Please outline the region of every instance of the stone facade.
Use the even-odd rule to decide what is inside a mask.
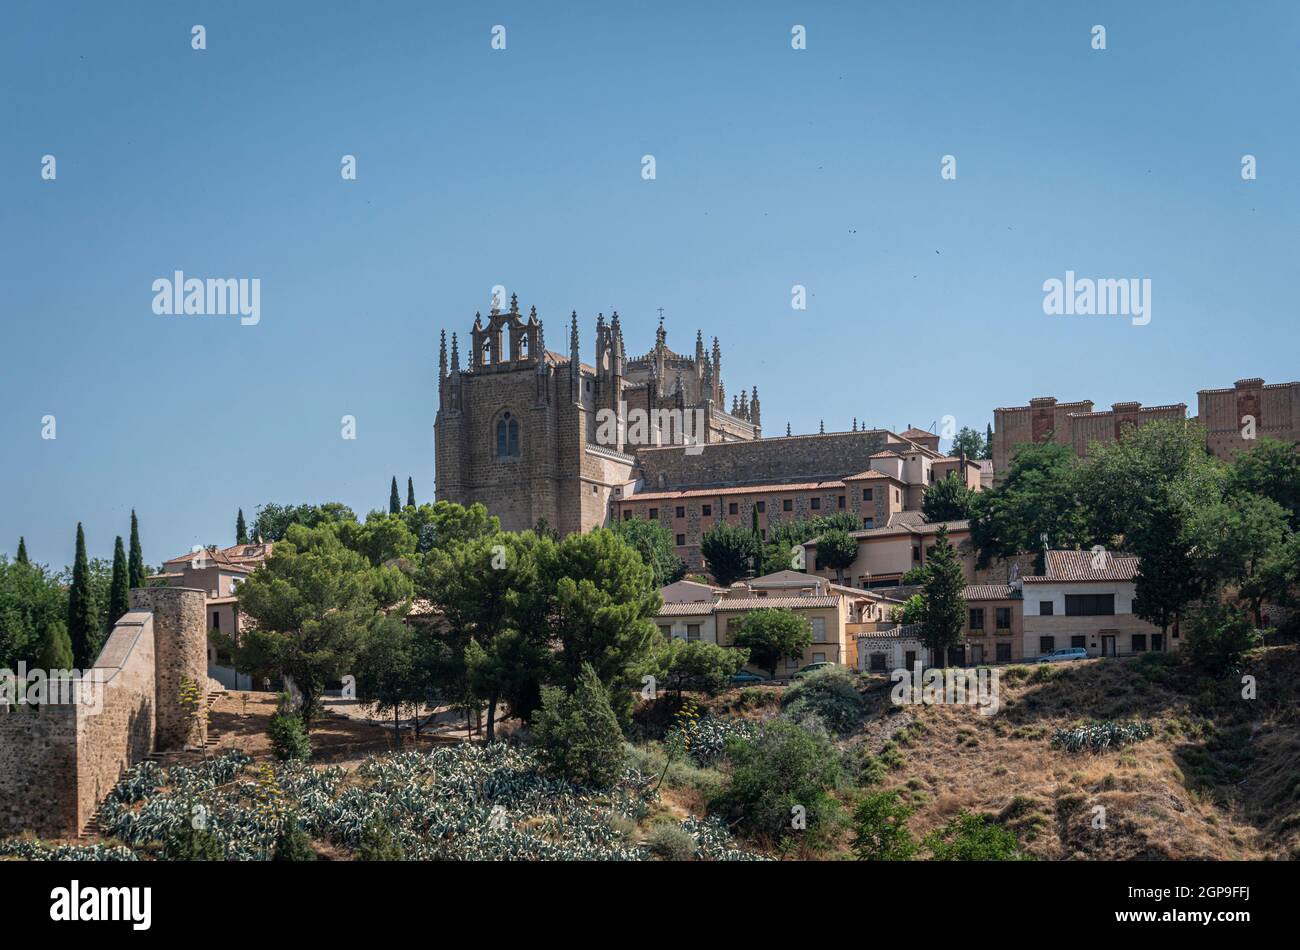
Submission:
[[[156,750],[163,751],[201,743],[206,736],[203,722],[188,722],[178,700],[181,677],[190,675],[206,693],[206,633],[203,591],[172,588],[150,588],[131,591],[133,609],[118,620],[87,679],[98,680],[98,700],[92,705],[59,704],[0,706],[0,835],[28,831],[47,836],[72,836],[84,828],[123,771]]]
[[[1249,450],[1254,443],[1249,439],[1267,437],[1289,442],[1300,442],[1300,382],[1269,384],[1258,378],[1237,380],[1232,389],[1207,389],[1198,392],[1198,421],[1207,428],[1207,442],[1212,452],[1221,459],[1230,460],[1236,452]]]

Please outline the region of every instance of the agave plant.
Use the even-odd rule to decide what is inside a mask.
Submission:
[[[1084,751],[1100,752],[1106,749],[1138,742],[1151,736],[1154,732],[1150,724],[1139,720],[1119,722],[1110,721],[1090,723],[1072,728],[1055,730],[1049,743],[1072,753]]]

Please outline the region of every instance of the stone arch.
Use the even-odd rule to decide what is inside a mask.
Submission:
[[[522,454],[522,426],[519,417],[511,410],[502,410],[493,420],[489,434],[493,459],[502,460],[519,458]]]

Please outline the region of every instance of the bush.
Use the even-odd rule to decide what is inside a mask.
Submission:
[[[277,712],[271,717],[267,732],[275,757],[281,761],[310,758],[311,754],[310,738],[299,715],[287,712]]]
[[[1213,600],[1200,606],[1186,634],[1183,653],[1197,668],[1216,675],[1236,670],[1244,653],[1262,643],[1262,637],[1254,628],[1246,614]]]
[[[808,714],[817,715],[834,734],[843,734],[855,728],[861,720],[866,706],[865,700],[857,688],[859,677],[847,668],[836,666],[817,670],[800,678],[783,692],[782,705],[786,714],[795,719]]]
[[[271,861],[316,861],[316,855],[311,846],[309,836],[296,821],[290,820],[277,836],[272,855]]]
[[[854,835],[853,848],[858,860],[910,860],[918,850],[906,823],[914,812],[913,808],[898,801],[898,793],[893,791],[883,791],[867,795],[858,805],[853,816]]]
[[[961,811],[945,825],[926,836],[923,843],[930,852],[933,860],[944,861],[999,861],[1022,860],[1025,856],[1020,852],[1017,835],[998,824],[990,816]]]
[[[382,820],[372,819],[365,827],[355,853],[356,861],[402,861],[405,857],[402,847],[389,827]]]
[[[669,822],[660,822],[653,827],[648,838],[650,850],[666,860],[677,861],[691,860],[695,856],[698,846],[695,836],[677,824]]]
[[[727,749],[734,763],[731,785],[714,803],[717,807],[750,836],[777,840],[797,830],[817,838],[826,833],[840,816],[840,806],[827,794],[841,779],[838,751],[827,737],[814,734],[787,719],[777,718],[764,724],[757,739],[751,742],[732,742]],[[801,807],[806,829],[796,829],[792,821]]]
[[[571,695],[556,687],[545,688],[542,697],[542,707],[534,712],[532,742],[545,768],[553,774],[561,776],[581,786],[600,788],[612,786],[619,778],[625,763],[624,738],[610,703],[608,693],[589,664],[584,664]]]
[[[226,857],[224,846],[214,834],[205,828],[195,828],[191,820],[183,819],[174,835],[169,839],[164,849],[165,859],[180,861],[224,861]]]

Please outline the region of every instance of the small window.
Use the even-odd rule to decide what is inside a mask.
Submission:
[[[822,617],[814,617],[810,619],[814,643],[826,643],[826,620]]]
[[[821,501],[820,497],[814,497],[810,499],[810,508],[813,510],[820,510],[821,505]]]
[[[755,510],[759,513],[765,513],[765,501],[757,501],[755,504]]]
[[[1049,654],[1055,651],[1055,638],[1052,636],[1040,636],[1039,641],[1039,650],[1040,654]]]
[[[901,502],[901,495],[900,491],[896,489],[895,492],[895,498],[896,502]]]
[[[1139,652],[1146,652],[1147,646],[1147,639],[1145,634],[1132,634],[1132,651],[1136,653]]]
[[[997,607],[995,610],[995,621],[996,629],[1001,630],[1006,630],[1011,628],[1011,607]]]
[[[686,542],[686,536],[683,534],[677,534],[675,542],[677,546],[685,546]]]
[[[648,516],[649,520],[658,520],[658,508],[650,508],[648,511]]]
[[[844,509],[846,505],[846,495],[839,495],[837,498],[837,509]]]
[[[863,488],[862,491],[862,500],[867,501],[871,501],[873,498],[873,488]]]
[[[687,624],[687,641],[695,641],[700,639],[700,624]]]
[[[728,514],[734,515],[738,513],[738,503],[733,502],[728,504]]]
[[[1071,637],[1071,648],[1082,648],[1086,649],[1087,645],[1086,641],[1087,639],[1086,635],[1075,635]]]
[[[1039,616],[1050,616],[1054,615],[1054,601],[1039,601]]]
[[[212,629],[220,631],[220,615],[218,611],[214,611],[212,615]]]
[[[676,506],[675,511],[675,517],[680,518],[685,518],[685,510],[684,506]]]
[[[887,658],[885,653],[872,653],[870,656],[870,670],[873,672],[885,672],[887,669]]]
[[[631,520],[632,515],[632,511],[629,509],[625,509],[623,512],[623,520],[627,521]]]
[[[702,507],[702,516],[707,517],[711,516],[711,504],[703,504]]]
[[[1010,643],[1003,642],[995,644],[995,657],[997,662],[1010,662],[1012,658],[1011,647]]]
[[[969,625],[971,630],[984,630],[984,612],[983,608],[973,608],[969,610]]]
[[[920,547],[912,547],[912,558],[913,562],[918,562],[921,560]]]
[[[665,625],[660,625],[659,628],[660,632],[667,638],[671,639],[672,631],[671,626]]]
[[[785,512],[791,512],[792,510],[793,503],[792,499],[782,499],[782,510]]]
[[[862,520],[862,525],[864,529],[870,529],[874,528],[874,519],[871,517],[864,517]]]

